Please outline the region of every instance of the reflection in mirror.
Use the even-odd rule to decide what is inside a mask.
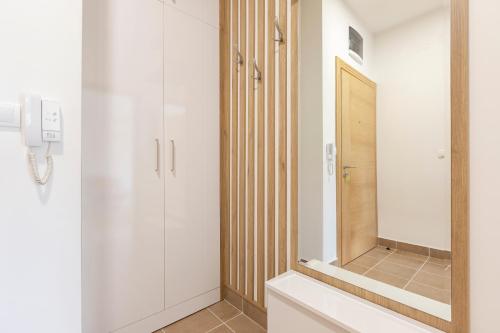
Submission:
[[[300,0],[299,49],[299,217],[298,254],[302,264],[448,320],[450,316],[451,290],[451,197],[450,32],[450,2],[441,0]]]

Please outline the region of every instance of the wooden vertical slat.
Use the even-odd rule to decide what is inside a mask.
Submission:
[[[266,80],[265,66],[265,0],[258,0],[258,56],[257,63],[262,75],[261,79],[258,83],[258,148],[257,171],[258,175],[257,190],[257,303],[263,306],[264,302],[265,263],[265,235],[264,233],[265,223],[265,150],[264,143],[265,145],[265,98],[265,78]]]
[[[268,70],[267,74],[268,102],[268,122],[267,126],[268,130],[268,185],[267,200],[268,204],[267,225],[267,245],[268,252],[267,259],[267,279],[275,278],[275,157],[275,147],[276,143],[275,136],[275,49],[275,28],[274,24],[276,12],[275,4],[275,0],[268,0]]]
[[[451,7],[451,135],[451,145],[452,149],[451,170],[452,193],[451,200],[451,209],[452,233],[451,237],[452,249],[452,329],[453,333],[470,333],[469,256],[469,220],[470,208],[469,187],[470,183],[469,174],[469,161],[470,157],[469,142],[469,21],[469,5],[468,0],[454,0]]]
[[[239,187],[239,291],[245,295],[246,266],[246,253],[245,248],[246,230],[245,226],[246,214],[246,138],[246,68],[245,62],[247,61],[246,54],[246,0],[240,0],[240,51],[243,56],[243,63],[240,69],[240,156]]]
[[[254,300],[254,254],[255,248],[254,244],[255,222],[254,210],[255,206],[255,117],[255,82],[253,78],[253,60],[255,56],[255,0],[248,0],[249,7],[248,8],[248,18],[249,22],[248,27],[248,54],[247,58],[248,74],[248,159],[248,185],[247,220],[248,227],[247,252],[247,297]]]
[[[279,21],[284,37],[284,43],[280,44],[279,51],[279,216],[279,232],[278,236],[279,248],[279,274],[286,272],[287,268],[287,148],[287,59],[287,45],[288,41],[287,36],[287,4],[289,0],[280,0]]]
[[[221,257],[222,259],[221,272],[222,287],[230,283],[230,273],[229,269],[230,251],[229,216],[229,190],[230,146],[229,126],[230,118],[230,58],[229,43],[230,37],[229,33],[230,25],[230,13],[229,0],[220,0],[220,64],[220,103],[221,107],[220,112],[220,152],[221,156],[220,171],[220,200],[221,232]]]
[[[236,60],[238,56],[238,0],[232,0],[232,48],[233,52],[232,73],[232,93],[231,128],[231,138],[232,142],[231,155],[231,168],[232,172],[231,177],[231,198],[230,202],[231,212],[231,284],[234,289],[237,289],[238,282],[237,278],[238,268],[237,264],[238,262],[238,248],[237,244],[238,240],[238,156],[238,76],[239,65]]]
[[[293,245],[296,243],[298,236],[298,144],[298,91],[299,87],[298,78],[298,16],[299,4],[298,0],[292,0],[291,15],[292,19],[291,22],[291,66],[292,70],[291,75],[291,157],[291,215],[291,252],[292,270],[298,259],[297,247]]]

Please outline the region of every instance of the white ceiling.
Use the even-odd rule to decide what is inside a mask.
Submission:
[[[343,0],[346,4],[366,26],[371,32],[375,34],[382,31],[397,25],[428,12],[445,7],[449,7],[450,0]]]

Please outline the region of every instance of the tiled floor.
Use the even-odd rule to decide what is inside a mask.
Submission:
[[[399,250],[388,250],[382,247],[377,247],[344,266],[344,268],[351,271],[380,281],[436,300],[447,304],[451,304],[451,263],[449,259],[438,259]]]
[[[239,310],[226,301],[222,301],[181,320],[154,333],[240,333],[265,333],[266,330],[253,321]]]

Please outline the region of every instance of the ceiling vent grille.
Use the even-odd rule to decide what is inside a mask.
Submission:
[[[349,54],[354,60],[360,64],[364,63],[363,62],[363,38],[360,33],[353,28],[354,27],[349,27]]]

